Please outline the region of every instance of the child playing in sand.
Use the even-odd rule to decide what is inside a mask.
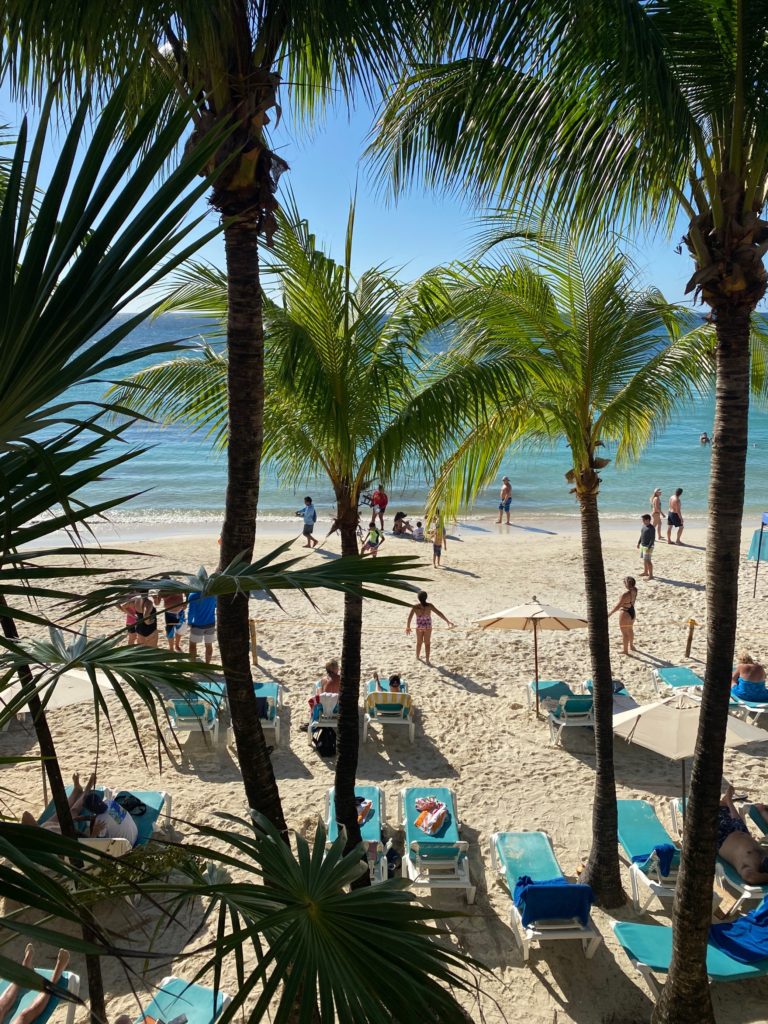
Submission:
[[[431,532],[433,544],[433,567],[440,567],[442,551],[447,547],[447,537],[445,531],[444,523],[439,509],[436,512],[436,517],[435,524]]]
[[[417,521],[416,527],[412,530],[412,536],[415,541],[424,542],[425,535],[422,521]]]

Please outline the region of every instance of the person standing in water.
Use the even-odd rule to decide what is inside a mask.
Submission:
[[[499,511],[499,515],[496,524],[502,524],[502,513],[506,513],[506,525],[510,525],[510,512],[512,496],[512,490],[510,481],[508,477],[504,476],[500,492]]]
[[[417,594],[418,603],[411,608],[408,616],[405,633],[409,636],[411,632],[411,622],[416,616],[416,656],[419,660],[423,646],[425,654],[425,663],[430,666],[431,637],[433,625],[432,620],[432,614],[436,615],[444,621],[451,627],[455,625],[438,609],[432,604],[428,602],[428,594],[424,590]]]
[[[651,513],[651,521],[657,535],[657,540],[662,541],[662,518],[666,515],[662,512],[661,505],[661,488],[656,488],[653,493],[650,499]]]
[[[681,538],[683,532],[684,522],[682,514],[681,500],[681,496],[683,492],[683,488],[677,488],[669,500],[669,510],[667,518],[667,542],[672,545],[671,534],[673,528],[677,528],[676,545],[682,545]]]
[[[609,614],[609,617],[619,611],[619,626],[622,634],[623,654],[628,656],[630,651],[635,651],[634,640],[634,626],[636,614],[635,605],[637,595],[636,580],[630,576],[624,578],[625,591]]]

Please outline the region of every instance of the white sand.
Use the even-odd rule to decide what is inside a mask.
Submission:
[[[571,876],[590,846],[594,748],[590,730],[571,730],[562,750],[550,747],[548,726],[528,709],[523,686],[532,676],[533,650],[530,634],[480,632],[470,626],[474,617],[537,598],[583,614],[585,606],[579,535],[573,529],[555,534],[476,525],[451,537],[441,570],[431,569],[431,548],[389,538],[384,552],[418,551],[430,563],[423,571],[430,597],[459,627],[450,631],[436,623],[432,668],[414,660],[414,639],[404,637],[405,609],[368,602],[364,613],[363,674],[402,672],[417,708],[417,742],[413,747],[399,731],[374,736],[360,752],[359,781],[381,784],[386,794],[388,830],[395,829],[396,792],[405,784],[448,784],[456,789],[464,838],[470,842],[472,876],[478,887],[477,904],[468,909],[459,890],[434,893],[434,906],[460,908],[466,915],[448,923],[457,944],[489,966],[477,998],[463,998],[474,1020],[594,1024],[648,1019],[650,1001],[612,937],[609,915],[593,914],[606,943],[591,961],[584,960],[579,943],[549,944],[523,965],[508,923],[509,897],[490,875],[488,839],[495,830],[544,829],[550,834],[564,871]],[[295,593],[284,597],[284,611],[258,602],[261,675],[285,686],[284,740],[272,758],[290,826],[307,833],[322,807],[323,794],[333,781],[333,765],[310,750],[300,728],[310,687],[328,657],[340,654],[341,596],[317,592],[318,611]],[[617,618],[611,619],[613,671],[640,702],[653,698],[650,667],[660,661],[703,668],[705,611],[703,529],[687,529],[685,548],[656,545],[656,581],[639,581],[636,658],[621,658]],[[241,813],[245,803],[233,748],[222,739],[218,752],[207,752],[199,736],[186,741],[184,761],[177,766],[145,766],[118,708],[114,709],[118,751],[103,731],[99,764],[100,781],[127,788],[166,788],[173,792],[176,816],[211,823],[218,809]],[[618,741],[615,758],[618,796],[650,799],[668,826],[667,798],[679,792],[680,766]],[[579,683],[591,675],[585,631],[546,634],[540,642],[541,676]],[[96,760],[96,737],[80,709],[65,708],[50,714],[65,773],[89,770]],[[151,571],[214,565],[217,555],[215,537],[168,537],[139,545],[142,550],[159,556]],[[764,1020],[768,980],[713,988],[717,1017],[723,1022]],[[641,572],[634,528],[607,530],[604,545],[610,605],[620,596],[623,575]],[[739,641],[765,657],[763,624],[768,572],[761,579],[756,600],[751,599],[754,563],[743,562]],[[726,753],[726,770],[738,791],[768,801],[764,767],[768,742],[747,753]],[[12,814],[41,804],[40,772],[32,765],[3,769],[1,782],[14,792],[4,798]],[[106,968],[110,1016],[134,1009],[129,985],[115,965]],[[0,738],[4,755],[34,751],[34,740],[18,723]],[[688,618],[699,621],[690,661],[683,660]],[[170,962],[180,949],[181,929],[160,940]],[[669,922],[669,912],[656,903],[643,920]],[[155,919],[146,907],[138,917],[150,931]],[[147,973],[152,982],[170,971],[160,966]],[[123,911],[112,907],[107,920],[120,923]],[[274,538],[260,539],[260,554],[276,544]],[[616,917],[635,918],[629,904]],[[153,750],[149,723],[145,728],[148,751]],[[190,975],[191,966],[177,964],[177,973]],[[228,974],[223,986],[234,989],[234,973]],[[44,950],[40,958],[49,963],[53,951]]]

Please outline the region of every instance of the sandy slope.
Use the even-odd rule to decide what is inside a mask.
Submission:
[[[532,596],[581,613],[585,607],[578,533],[483,529],[462,527],[449,545],[443,570],[424,569],[430,598],[459,626],[450,632],[441,623],[435,631],[432,668],[415,661],[413,639],[404,637],[405,610],[375,603],[366,606],[363,657],[364,673],[399,671],[408,679],[417,710],[418,740],[412,748],[401,733],[371,740],[360,753],[359,780],[383,785],[388,805],[388,825],[395,827],[396,793],[405,783],[447,783],[455,788],[478,889],[477,904],[449,926],[457,944],[484,962],[490,970],[475,1000],[465,1000],[474,1020],[594,1024],[648,1019],[651,1005],[612,938],[608,916],[594,914],[606,942],[592,961],[585,961],[578,943],[562,943],[532,954],[529,967],[523,965],[508,924],[508,897],[489,874],[488,840],[494,830],[542,828],[550,834],[565,872],[571,874],[589,850],[594,759],[592,733],[576,729],[565,738],[565,749],[550,748],[548,728],[527,707],[523,685],[532,677],[532,640],[528,634],[481,633],[470,626],[474,617],[528,600]],[[311,751],[298,727],[304,716],[309,685],[340,645],[341,599],[321,594],[317,611],[298,595],[288,595],[282,610],[258,603],[260,660],[264,676],[284,684],[288,735],[273,759],[290,825],[305,832],[312,827],[334,768]],[[655,582],[640,582],[637,627],[638,657],[621,659],[616,618],[612,619],[613,669],[640,702],[652,698],[651,667],[660,662],[682,663],[688,617],[705,621],[703,530],[688,530],[686,547],[657,546]],[[200,737],[190,737],[181,764],[146,767],[118,711],[115,718],[118,749],[103,734],[99,764],[100,780],[130,789],[160,786],[173,791],[175,812],[181,818],[212,822],[217,809],[241,812],[244,800],[233,749],[222,741],[217,753],[206,752]],[[679,767],[620,741],[615,754],[619,796],[650,798],[667,824],[666,798],[678,791]],[[590,674],[585,632],[547,635],[540,644],[543,677],[580,682]],[[69,708],[51,714],[65,772],[93,766],[97,740],[80,711]],[[193,568],[216,561],[215,537],[169,537],[141,544],[141,550],[159,555],[157,566]],[[764,1020],[768,981],[715,988],[714,997],[721,1022]],[[606,532],[604,544],[611,605],[620,594],[622,576],[640,570],[635,529]],[[763,576],[756,601],[751,599],[753,564],[743,563],[740,641],[765,657],[763,615],[768,575]],[[727,771],[738,790],[768,800],[764,768],[768,739],[751,753],[727,754]],[[24,766],[13,768],[9,807],[15,812],[41,804],[40,770]],[[111,1014],[132,1008],[130,989],[117,967],[107,968]],[[3,754],[34,750],[34,742],[20,725],[0,738]],[[127,922],[136,940],[153,925],[147,909]],[[435,905],[466,909],[460,893],[435,893]],[[165,935],[161,946],[172,958],[183,942],[180,928]],[[700,668],[704,650],[704,630],[698,629],[689,665]],[[410,542],[388,541],[386,552],[413,550]],[[104,910],[114,925],[124,924],[122,909]],[[275,539],[260,539],[259,552],[267,551]],[[159,967],[148,974],[153,981],[169,971]],[[667,914],[656,904],[653,916],[667,922]],[[11,772],[3,767],[1,784],[9,784]],[[633,918],[629,904],[617,917]]]

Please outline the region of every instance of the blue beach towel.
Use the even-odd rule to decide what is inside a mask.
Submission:
[[[590,886],[570,882],[562,876],[544,881],[535,882],[528,876],[520,876],[514,889],[513,902],[521,914],[523,927],[537,921],[577,918],[583,926],[587,925],[594,897]]]
[[[733,921],[710,926],[710,942],[738,962],[745,964],[753,964],[768,959],[768,899],[764,899],[758,907],[749,913]]]
[[[651,852],[641,855],[637,855],[632,858],[632,863],[640,865],[641,870],[655,852],[659,862],[659,869],[662,876],[668,876],[672,867],[676,857],[679,863],[679,851],[674,845],[667,843],[656,845]]]

